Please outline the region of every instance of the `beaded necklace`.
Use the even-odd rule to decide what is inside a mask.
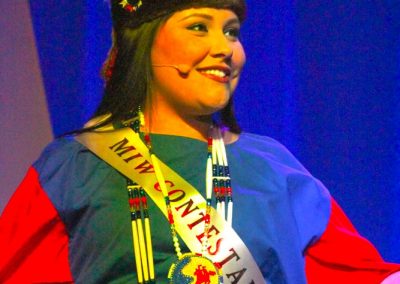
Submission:
[[[128,198],[130,210],[133,247],[135,259],[137,275],[137,280],[139,284],[146,283],[155,283],[155,274],[152,243],[151,237],[150,220],[147,203],[147,197],[143,188],[132,180],[127,179],[127,184]],[[140,131],[140,120],[136,119],[129,122],[129,126],[137,133]],[[143,228],[143,221],[144,223],[144,231]]]
[[[199,279],[208,279],[209,283],[223,283],[223,278],[220,268],[207,257],[208,239],[208,232],[210,227],[212,198],[212,193],[214,190],[217,213],[225,218],[230,227],[232,223],[233,203],[229,169],[225,148],[220,128],[213,125],[210,128],[207,143],[206,182],[206,209],[205,216],[204,237],[202,240],[202,248],[200,253],[182,253],[179,242],[179,239],[176,231],[174,218],[164,177],[156,157],[152,150],[151,139],[149,133],[145,133],[144,137],[145,143],[149,150],[156,177],[161,189],[166,207],[172,240],[178,260],[171,266],[168,276],[170,283],[182,283],[182,270],[190,263],[194,264],[193,271],[193,275],[185,276]],[[138,283],[155,283],[155,278],[150,226],[150,217],[148,211],[146,194],[143,188],[127,178],[127,186],[132,224],[133,247],[136,265]],[[140,130],[140,126],[144,127],[143,113],[139,112],[139,118],[130,122],[129,125],[137,134]],[[143,230],[142,221],[145,225]]]

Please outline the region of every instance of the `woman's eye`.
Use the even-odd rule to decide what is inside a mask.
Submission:
[[[206,25],[204,24],[196,24],[189,26],[187,29],[194,31],[203,32],[207,32],[208,30]]]
[[[240,29],[235,27],[231,27],[233,28],[227,28],[224,32],[225,35],[233,39],[235,39],[235,40],[239,38],[240,34]]]

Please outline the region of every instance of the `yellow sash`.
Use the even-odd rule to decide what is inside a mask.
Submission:
[[[151,161],[149,151],[137,133],[127,127],[116,130],[104,130],[84,133],[76,136],[76,140],[82,144],[114,168],[127,177],[141,185],[167,218],[166,206],[155,175]],[[234,230],[217,214],[216,210],[212,209],[208,241],[208,256],[214,263],[218,263],[222,268],[225,283],[242,283],[246,284],[253,283],[258,284],[267,283],[247,247]],[[195,188],[166,165],[162,161],[158,160],[169,190],[169,195],[176,225],[176,230],[188,247],[193,252],[201,252],[202,244],[202,238],[204,238],[204,214],[207,202]]]

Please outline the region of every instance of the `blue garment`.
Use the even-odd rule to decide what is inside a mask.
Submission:
[[[282,145],[270,138],[246,133],[242,133],[238,141],[226,146],[232,181],[234,205],[233,227],[252,253],[264,276],[268,283],[306,283],[304,268],[304,250],[324,232],[330,215],[330,196],[322,184],[308,173],[304,168]],[[58,212],[66,227],[69,238],[69,258],[71,270],[76,283],[135,283],[136,280],[126,182],[123,176],[76,141],[69,138],[61,138],[49,145],[34,166],[39,173],[40,183]],[[204,184],[207,144],[198,140],[174,136],[151,135],[153,150],[158,157],[205,195]],[[166,276],[171,263],[176,259],[170,233],[168,222],[151,200],[149,203],[157,279],[157,283],[167,283]],[[187,247],[181,242],[183,252],[188,251]]]

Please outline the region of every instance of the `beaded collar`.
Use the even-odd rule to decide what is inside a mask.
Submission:
[[[220,128],[214,125],[210,127],[209,134],[207,141],[207,162],[205,166],[206,194],[206,210],[205,214],[206,218],[204,229],[204,235],[208,236],[208,232],[210,225],[210,213],[213,200],[213,191],[214,193],[214,203],[219,214],[224,217],[229,225],[232,226],[233,205],[232,192],[229,168],[224,144]],[[223,283],[223,278],[219,267],[215,264],[207,257],[208,237],[204,237],[201,252],[189,253],[182,253],[175,227],[174,215],[170,205],[167,187],[165,183],[164,177],[152,150],[151,139],[149,133],[144,133],[144,140],[150,152],[155,173],[164,197],[165,204],[168,214],[168,221],[170,225],[170,232],[177,257],[177,261],[171,266],[168,277],[170,283],[177,283],[181,284],[181,276],[183,267],[190,263],[194,264],[192,278],[210,283]],[[127,178],[127,187],[129,202],[132,227],[133,247],[135,258],[137,277],[138,283],[155,283],[156,278],[155,274],[150,224],[150,216],[148,211],[147,198],[144,188]],[[144,122],[143,115],[139,111],[139,117],[124,124],[132,128],[136,133],[140,132],[141,125],[144,128]]]

